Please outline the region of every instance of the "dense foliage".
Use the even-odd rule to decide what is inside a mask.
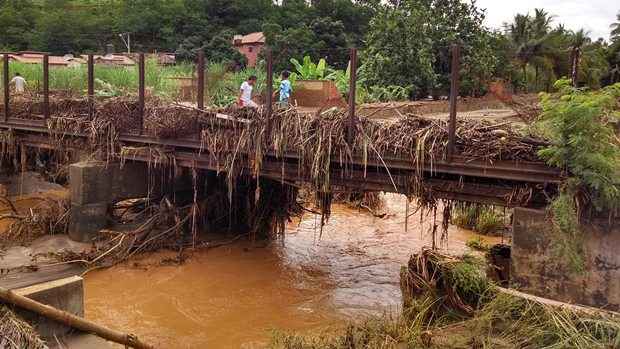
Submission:
[[[245,64],[245,58],[232,47],[232,36],[262,30],[274,52],[276,71],[286,69],[293,70],[290,59],[308,56],[314,61],[324,58],[331,67],[346,72],[350,47],[359,47],[361,59],[359,73],[368,94],[373,93],[383,99],[392,91],[400,97],[405,90],[409,98],[446,95],[449,85],[450,61],[450,46],[457,42],[462,46],[461,95],[484,95],[490,81],[498,78],[510,82],[518,91],[550,91],[556,79],[571,76],[571,53],[578,48],[581,53],[578,85],[596,88],[620,81],[620,17],[611,27],[611,39],[593,41],[585,31],[570,31],[560,24],[556,25],[553,16],[542,9],[537,9],[530,14],[520,14],[500,32],[490,30],[482,25],[486,13],[472,1],[450,0],[410,0],[392,1],[370,0],[124,0],[0,0],[0,50],[33,50],[48,51],[56,54],[102,52],[108,44],[113,44],[117,51],[125,51],[125,44],[119,34],[130,33],[132,51],[175,51],[180,59],[193,59],[198,49],[205,49],[209,62],[227,62],[229,68],[239,68]]]
[[[573,88],[567,80],[559,80],[556,84],[560,97],[547,94],[543,95],[543,113],[539,126],[548,137],[553,140],[553,144],[539,153],[553,166],[566,169],[575,177],[571,185],[588,191],[582,195],[598,210],[616,210],[620,202],[620,142],[616,134],[616,126],[620,120],[620,109],[618,100],[620,96],[620,83],[594,92]]]
[[[400,2],[398,7],[393,8],[389,7],[383,8],[372,20],[364,56],[364,70],[371,85],[414,85],[414,93],[425,95],[435,92],[445,94],[449,87],[450,61],[450,46],[458,42],[462,47],[463,94],[480,94],[482,90],[495,71],[498,61],[492,46],[492,33],[483,27],[484,12],[471,3],[467,3],[456,0],[445,1],[433,0],[408,0]]]
[[[554,87],[560,91],[555,94],[542,94],[543,114],[537,125],[540,131],[553,142],[550,146],[540,151],[539,155],[551,165],[565,169],[570,176],[564,185],[559,196],[552,202],[550,209],[553,216],[554,228],[557,237],[554,249],[555,258],[574,271],[582,271],[583,263],[580,223],[581,217],[595,215],[612,216],[618,213],[620,202],[620,140],[617,136],[617,126],[620,119],[620,84],[616,84],[597,91],[591,91],[574,88],[568,80],[559,80]]]

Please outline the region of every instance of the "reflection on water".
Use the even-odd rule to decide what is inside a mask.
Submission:
[[[90,274],[86,277],[86,317],[119,330],[131,331],[162,348],[221,348],[258,347],[268,339],[270,329],[309,330],[324,326],[339,325],[354,317],[397,310],[401,302],[398,277],[400,266],[416,251],[431,241],[427,233],[433,220],[432,215],[420,221],[419,215],[410,218],[408,233],[404,230],[405,201],[403,196],[386,195],[389,216],[380,218],[335,204],[329,224],[320,232],[320,219],[310,214],[290,225],[284,242],[275,242],[266,247],[257,247],[245,242],[212,250],[197,252],[182,266],[153,266],[167,254],[154,254],[138,262]],[[461,253],[466,250],[465,242],[474,234],[451,227],[447,248],[450,252]],[[500,242],[495,237],[488,242]]]

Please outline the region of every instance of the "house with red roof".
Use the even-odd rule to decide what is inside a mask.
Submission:
[[[249,67],[253,67],[257,64],[258,56],[262,49],[265,45],[265,35],[261,32],[256,32],[245,35],[235,35],[233,39],[233,44],[236,49],[247,58]]]

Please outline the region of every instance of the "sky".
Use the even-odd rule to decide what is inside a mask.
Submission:
[[[487,9],[487,15],[486,24],[492,28],[502,29],[503,23],[511,21],[515,14],[520,13],[533,12],[533,8],[543,8],[551,14],[556,16],[554,20],[555,24],[563,23],[568,29],[575,30],[583,28],[589,31],[592,39],[595,40],[602,37],[608,41],[610,34],[610,24],[615,22],[616,15],[620,10],[620,0],[477,0],[478,7]]]

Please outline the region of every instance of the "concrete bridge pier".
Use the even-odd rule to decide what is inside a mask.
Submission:
[[[108,226],[110,219],[110,208],[112,204],[121,200],[134,198],[153,197],[160,195],[163,182],[166,177],[162,170],[149,168],[147,163],[139,162],[127,162],[122,165],[118,162],[84,161],[70,165],[69,171],[71,207],[69,234],[72,239],[76,241],[86,242],[91,241],[100,230]]]
[[[544,297],[570,303],[574,303],[616,311],[620,311],[620,255],[618,251],[620,244],[620,220],[594,219],[588,222],[582,222],[583,241],[579,242],[583,247],[584,271],[580,273],[566,269],[554,250],[558,238],[551,228],[552,224],[545,210],[516,208],[514,212],[511,281],[522,290]]]

